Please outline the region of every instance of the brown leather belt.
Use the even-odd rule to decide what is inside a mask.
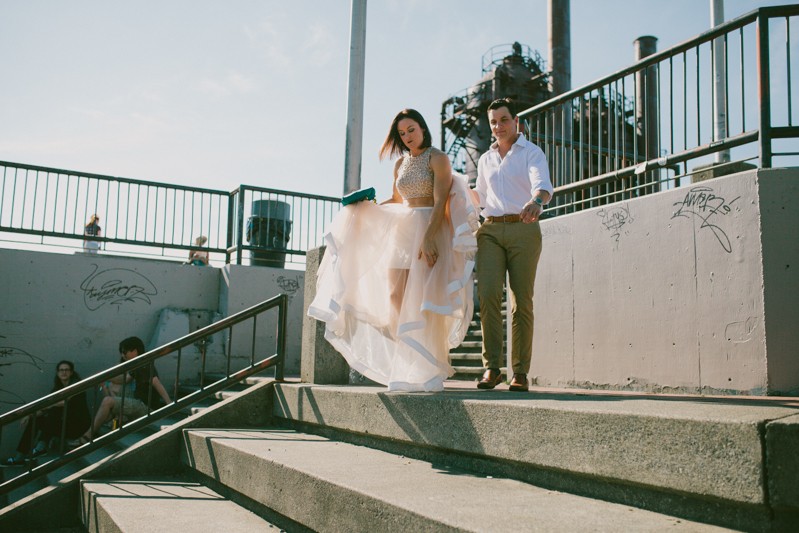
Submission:
[[[516,223],[521,221],[520,215],[516,214],[506,214],[508,215],[494,216],[490,216],[486,217],[486,220],[492,223]]]

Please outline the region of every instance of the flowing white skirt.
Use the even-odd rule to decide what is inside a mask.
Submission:
[[[318,272],[316,296],[309,308],[308,315],[326,323],[326,338],[345,358],[352,368],[372,380],[388,386],[389,390],[416,391],[442,391],[444,380],[453,374],[448,351],[462,342],[473,313],[473,274],[478,214],[472,203],[464,177],[455,174],[447,205],[447,216],[437,237],[438,259],[432,269],[418,254],[433,208],[412,208],[397,204],[377,205],[371,202],[362,202],[344,207],[334,218],[325,236],[326,251]]]

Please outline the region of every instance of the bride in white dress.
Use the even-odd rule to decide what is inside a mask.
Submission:
[[[441,391],[446,378],[454,374],[449,362],[449,349],[458,346],[465,336],[473,311],[473,273],[478,217],[464,176],[453,175],[447,155],[431,146],[431,135],[423,117],[415,110],[405,109],[396,116],[380,152],[380,158],[399,156],[394,168],[393,197],[379,206],[369,201],[347,205],[334,218],[325,236],[326,251],[318,272],[316,296],[309,308],[308,315],[326,323],[325,337],[345,358],[351,367],[373,381],[386,385],[390,391]]]

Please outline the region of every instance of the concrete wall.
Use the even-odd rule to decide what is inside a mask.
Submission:
[[[281,292],[288,293],[292,301],[289,312],[287,372],[299,374],[300,347],[304,272],[271,268],[228,265],[222,268],[199,268],[168,261],[83,254],[68,255],[4,249],[0,251],[0,414],[42,396],[51,389],[57,361],[64,359],[72,360],[84,378],[119,362],[118,344],[125,336],[140,336],[149,348],[177,339],[213,321],[260,302]],[[275,312],[258,323],[257,341],[264,352],[274,353]],[[216,336],[208,349],[207,370],[222,370],[227,337],[225,333]],[[195,380],[199,369],[199,351],[190,348],[183,353],[181,382]],[[246,349],[248,361],[253,328],[241,326],[234,328],[233,353],[239,357]],[[175,376],[173,363],[164,359],[156,365],[171,395]],[[3,431],[0,456],[5,456],[16,444],[16,431]]]
[[[531,375],[541,385],[663,391],[763,394],[799,392],[799,329],[794,322],[799,315],[798,242],[794,232],[799,224],[799,208],[795,206],[799,176],[797,168],[746,172],[542,222],[544,249],[536,278],[534,351]]]
[[[304,272],[273,268],[226,265],[221,273],[220,282],[220,312],[226,316],[250,307],[280,293],[285,293],[289,298],[286,371],[287,374],[299,374],[303,312]],[[273,354],[276,349],[276,337],[277,309],[264,316],[256,325],[257,344],[262,351],[255,356]],[[252,336],[252,327],[248,322],[233,331],[232,347],[231,351],[237,358],[249,361]]]

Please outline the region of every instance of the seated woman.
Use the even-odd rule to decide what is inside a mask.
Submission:
[[[30,417],[23,419],[21,423],[25,429],[17,447],[16,454],[3,462],[3,466],[10,466],[23,464],[28,455],[35,457],[46,453],[49,442],[54,438],[61,438],[62,427],[64,423],[64,402],[62,401],[49,408],[36,414],[34,422]],[[81,392],[69,398],[67,402],[65,431],[64,440],[74,438],[80,435],[90,423],[90,417],[87,405],[85,392]],[[77,382],[82,378],[74,370],[74,363],[66,360],[61,360],[56,367],[57,371],[51,393]],[[35,426],[36,435],[32,434]]]
[[[133,387],[125,386],[121,396],[108,396],[103,398],[97,411],[94,420],[87,430],[80,437],[69,442],[69,446],[79,446],[89,443],[99,432],[102,425],[114,418],[122,417],[129,419],[138,418],[159,407],[159,397],[166,405],[171,402],[170,397],[161,383],[154,365],[144,365],[131,371]],[[120,342],[119,351],[123,360],[127,362],[147,352],[143,342],[139,337],[129,337]]]
[[[207,266],[209,263],[209,252],[200,248],[200,247],[204,246],[207,241],[207,237],[200,235],[195,240],[195,246],[200,249],[191,249],[189,252],[189,257],[186,263],[196,266]]]

